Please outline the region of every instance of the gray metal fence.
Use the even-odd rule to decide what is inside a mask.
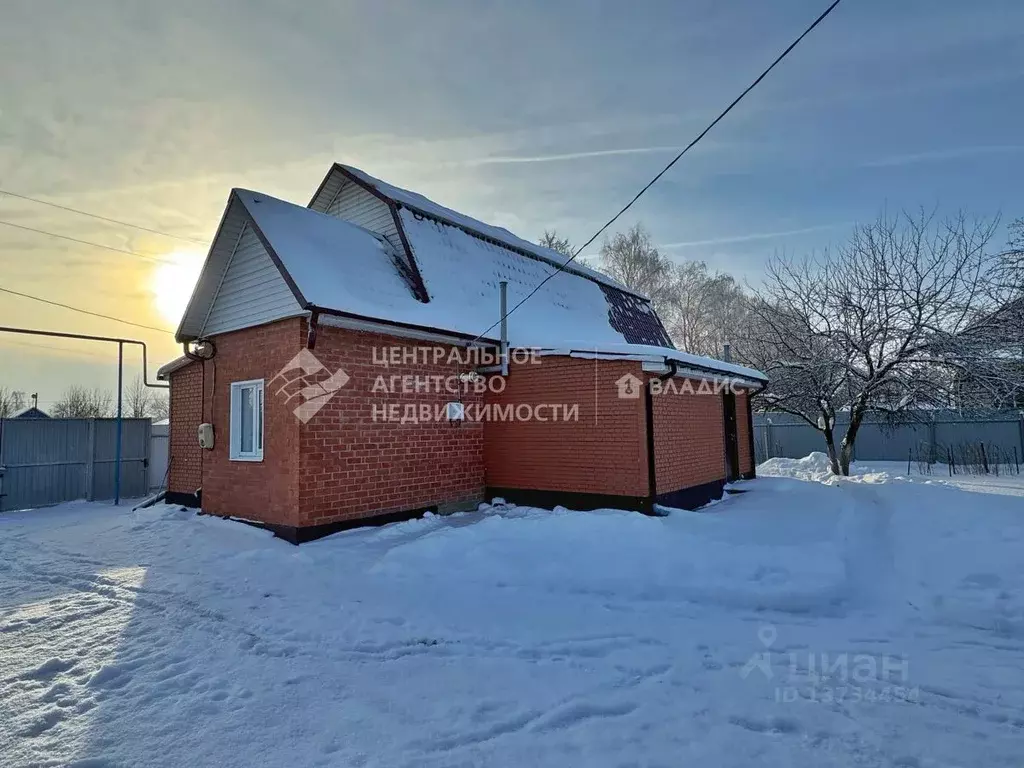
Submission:
[[[930,411],[917,413],[905,422],[894,425],[870,417],[863,422],[855,442],[854,459],[865,461],[907,461],[910,456],[918,457],[934,446],[940,455],[946,448],[969,444],[983,444],[1008,456],[1017,455],[1024,465],[1024,413],[1016,411]],[[789,414],[777,413],[754,413],[755,451],[758,463],[773,457],[800,458],[811,452],[825,450],[822,435],[808,424]],[[835,439],[840,442],[849,422],[848,418],[837,417]]]
[[[98,500],[112,499],[114,495],[117,423],[115,419],[3,419],[0,425],[0,511],[33,508],[79,499]],[[121,497],[126,498],[145,496],[149,488],[148,472],[151,422],[147,419],[123,419],[122,425]]]

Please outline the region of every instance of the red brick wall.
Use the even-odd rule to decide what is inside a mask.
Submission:
[[[578,405],[578,421],[488,421],[484,427],[484,458],[487,486],[497,487],[646,497],[648,492],[644,398],[619,399],[616,381],[626,373],[642,377],[640,363],[627,361],[590,360],[565,357],[540,357],[537,363],[513,364],[503,393],[487,395],[487,403],[492,406],[554,404]]]
[[[270,380],[298,353],[304,343],[305,333],[301,321],[296,318],[213,337],[217,350],[215,358],[205,363],[206,393],[204,420],[214,424],[215,446],[213,450],[203,452],[202,510],[213,514],[238,517],[283,525],[297,525],[298,492],[299,422],[292,413],[295,403],[289,404],[276,394]],[[233,382],[260,378],[265,380],[264,409],[264,453],[262,462],[230,461],[230,386]]]
[[[754,458],[751,453],[750,431],[748,419],[749,395],[745,392],[736,395],[736,403],[738,432],[738,450],[740,470],[741,474],[748,474],[754,470]]]
[[[202,365],[194,362],[170,374],[169,417],[169,456],[168,491],[178,493],[193,493],[202,486],[202,449],[198,446],[197,429],[202,420]]]
[[[483,424],[478,421],[450,422],[433,418],[439,408],[460,398],[435,382],[456,378],[468,368],[447,360],[450,347],[375,334],[320,326],[314,353],[331,373],[342,367],[351,379],[299,432],[298,504],[300,525],[311,525],[438,505],[473,505],[483,499]],[[426,385],[421,391],[403,392],[401,379],[395,381],[395,392],[373,391],[379,375],[390,385],[391,376],[415,376]],[[381,353],[396,347],[409,351],[410,360],[427,353],[429,358],[388,368],[380,364]],[[401,421],[409,406],[417,412],[425,405],[432,414],[428,421]],[[482,395],[469,393],[461,397],[467,408],[482,403]],[[384,418],[384,407],[395,406],[399,421]],[[434,363],[432,349],[443,349],[443,359]],[[380,408],[375,422],[373,406]]]
[[[689,380],[693,393],[679,389],[664,392],[653,397],[655,450],[656,486],[658,495],[726,478],[724,419],[723,400],[721,394],[697,394],[701,385],[699,381]],[[673,383],[681,388],[683,379],[672,379]]]
[[[578,406],[576,421],[567,421],[547,410],[548,421],[449,421],[433,418],[439,408],[459,397],[433,384],[405,393],[398,378],[396,392],[373,391],[380,375],[390,387],[392,376],[411,375],[423,382],[455,378],[468,366],[420,357],[389,368],[380,363],[380,349],[427,349],[435,346],[383,335],[337,329],[320,324],[314,355],[326,366],[325,377],[342,367],[351,378],[306,425],[293,414],[298,400],[288,402],[271,380],[305,345],[307,322],[297,318],[216,336],[216,358],[172,374],[171,409],[171,490],[190,492],[202,486],[204,511],[285,525],[306,526],[438,505],[443,508],[480,501],[485,486],[645,497],[648,483],[644,398],[620,399],[616,382],[627,373],[644,379],[639,362],[549,357],[514,366],[502,393],[464,393],[462,399],[469,410],[524,405]],[[669,492],[725,478],[722,402],[720,396],[668,394],[654,397],[658,493]],[[229,460],[230,386],[233,381],[265,379],[264,454],[262,463]],[[211,452],[198,449],[195,430],[201,420],[214,423],[215,447]],[[750,460],[744,413],[740,421],[740,452]],[[424,421],[401,418],[423,405],[432,415]],[[196,406],[205,382],[206,401],[201,410]]]

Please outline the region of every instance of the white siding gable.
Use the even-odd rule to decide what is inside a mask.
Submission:
[[[223,274],[221,281],[200,335],[207,336],[257,325],[283,318],[302,314],[302,309],[282,275],[251,226],[246,225]]]
[[[355,183],[346,180],[338,193],[330,203],[325,213],[349,222],[382,236],[390,243],[397,253],[404,253],[404,249],[389,206],[382,200]]]

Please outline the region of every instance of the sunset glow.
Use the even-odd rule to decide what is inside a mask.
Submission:
[[[150,289],[153,293],[155,305],[163,319],[174,325],[179,322],[187,305],[200,272],[203,258],[198,252],[175,252],[170,255],[169,262],[159,265],[152,275]]]

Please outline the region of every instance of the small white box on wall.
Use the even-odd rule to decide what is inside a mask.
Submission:
[[[201,423],[198,428],[198,439],[200,447],[207,450],[212,450],[214,446],[214,429],[212,423]]]
[[[465,418],[465,413],[464,404],[461,402],[450,402],[446,404],[446,416],[449,421],[463,421]]]

